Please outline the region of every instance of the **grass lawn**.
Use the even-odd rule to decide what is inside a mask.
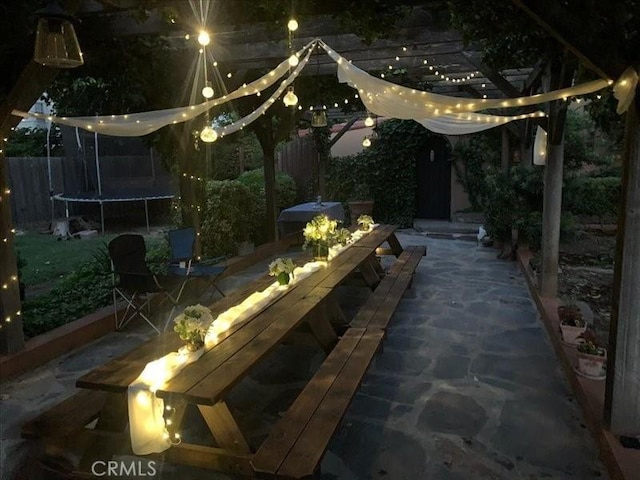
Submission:
[[[16,237],[16,243],[20,256],[26,263],[22,270],[22,281],[28,287],[56,280],[68,273],[81,264],[91,260],[93,252],[100,248],[106,248],[107,243],[117,235],[115,234],[94,237],[82,240],[77,239],[59,240],[56,236],[28,232]],[[153,238],[145,238],[148,249],[159,240],[157,236]]]

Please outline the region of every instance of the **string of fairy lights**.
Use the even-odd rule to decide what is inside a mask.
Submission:
[[[0,293],[4,295],[10,289],[19,287],[19,280],[17,274],[12,274],[6,279],[1,280],[0,287]],[[9,324],[17,317],[21,317],[22,313],[20,309],[16,310],[17,311],[5,313],[4,318],[0,319],[0,329],[2,329],[4,325]],[[6,187],[0,193],[0,205],[3,208],[9,208],[10,198],[12,192],[10,188]],[[11,228],[6,235],[2,237],[2,248],[9,248],[12,238],[16,233],[16,228]],[[0,156],[4,156],[5,144],[8,138],[5,138],[0,140]]]

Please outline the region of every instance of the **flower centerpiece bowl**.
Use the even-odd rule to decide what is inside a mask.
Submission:
[[[204,341],[206,333],[213,320],[211,312],[207,307],[197,304],[185,308],[183,312],[174,319],[174,331],[179,334],[180,338],[185,342],[185,349],[191,353],[205,347]]]
[[[329,219],[327,215],[321,214],[313,218],[311,222],[307,223],[303,233],[305,238],[304,248],[312,247],[314,260],[319,261],[324,261],[328,260],[329,248],[333,246],[337,243],[337,221]]]
[[[272,262],[269,266],[269,276],[275,276],[277,280],[280,285],[288,285],[290,281],[293,276],[294,269],[296,268],[296,265],[292,259],[287,257],[283,258],[278,258]]]

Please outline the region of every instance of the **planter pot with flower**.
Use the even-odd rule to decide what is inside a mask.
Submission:
[[[372,225],[374,224],[373,218],[369,215],[364,214],[359,216],[357,221],[360,228],[360,230],[365,231],[365,232],[370,230]]]
[[[577,346],[577,358],[576,373],[592,379],[604,379],[606,376],[606,370],[607,352],[605,348],[597,346],[595,335],[592,334],[591,331],[587,331],[581,336],[585,342]]]
[[[368,185],[361,183],[356,186],[356,187],[352,195],[352,200],[348,200],[349,212],[350,210],[351,225],[355,225],[359,217],[364,214],[368,215],[372,215],[374,206],[374,202],[372,199]]]
[[[313,256],[315,261],[324,261],[328,260],[329,248],[337,244],[337,221],[329,219],[327,215],[321,214],[313,218],[311,222],[307,223],[303,231],[305,239],[304,248],[312,247]]]
[[[584,341],[579,337],[586,331],[587,325],[580,309],[573,301],[566,304],[558,307],[558,314],[560,321],[560,326],[563,342],[569,345],[578,345]]]
[[[336,239],[337,243],[343,246],[346,246],[351,240],[352,236],[351,232],[348,229],[344,228],[340,228],[336,233]]]
[[[174,319],[174,330],[185,343],[185,344],[180,350],[185,353],[198,351],[204,348],[205,344],[204,339],[208,329],[213,320],[211,312],[208,308],[199,304],[186,307],[183,312]]]
[[[278,258],[269,264],[269,275],[275,277],[280,285],[288,285],[293,276],[294,269],[296,268],[296,265],[291,258]]]

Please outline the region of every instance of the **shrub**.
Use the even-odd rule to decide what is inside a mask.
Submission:
[[[206,182],[205,203],[202,216],[201,235],[202,254],[206,257],[215,257],[223,255],[236,253],[238,244],[248,240],[255,228],[255,217],[253,213],[259,200],[252,191],[239,181],[233,180],[225,180],[219,181],[214,180]]]
[[[250,211],[252,229],[249,238],[257,244],[263,243],[266,239],[266,201],[264,183],[264,169],[255,169],[244,173],[238,177],[237,181],[245,186],[249,189],[256,200]],[[276,199],[276,208],[279,211],[296,203],[296,184],[292,177],[283,172],[276,172],[276,179],[275,191]]]
[[[569,211],[577,215],[590,215],[597,216],[603,219],[617,216],[619,207],[621,200],[621,179],[618,177],[597,177],[575,176],[567,179],[565,188],[563,194],[563,210]]]

